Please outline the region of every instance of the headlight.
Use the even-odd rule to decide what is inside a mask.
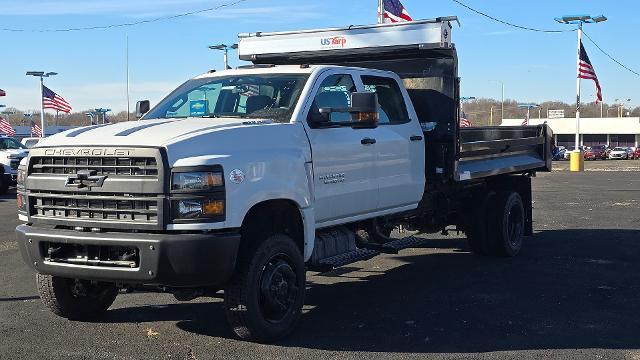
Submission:
[[[17,172],[16,181],[18,186],[23,187],[24,187],[25,183],[26,174],[24,170],[19,168]]]
[[[214,171],[201,171],[197,172],[179,172],[173,173],[171,189],[174,191],[186,191],[184,192],[197,191],[201,192],[213,190],[224,185],[224,178],[222,172]]]
[[[25,194],[20,192],[18,192],[16,198],[16,203],[19,211],[21,212],[25,212],[27,211],[26,198]]]
[[[224,216],[225,207],[224,200],[220,200],[204,198],[199,199],[189,199],[173,200],[172,202],[173,216],[175,220],[193,220],[205,218],[206,219],[218,219]]]

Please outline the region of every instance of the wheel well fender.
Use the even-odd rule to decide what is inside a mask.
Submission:
[[[311,211],[303,209],[293,200],[285,199],[275,199],[261,202],[252,206],[244,217],[241,228],[242,241],[240,245],[242,249],[256,242],[264,241],[268,237],[276,233],[281,233],[290,236],[295,242],[306,260],[311,254],[315,237],[315,231],[313,227],[314,221]]]

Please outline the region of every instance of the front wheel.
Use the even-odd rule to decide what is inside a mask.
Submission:
[[[115,284],[90,281],[58,277],[49,275],[37,274],[36,276],[38,292],[43,303],[55,314],[62,317],[74,320],[90,320],[95,319],[104,314],[114,301],[118,293],[118,289]]]
[[[306,272],[303,258],[299,249],[289,235],[277,234],[254,246],[250,246],[240,251],[236,272],[225,290],[224,305],[228,321],[234,333],[243,340],[262,342],[272,342],[287,336],[294,328],[301,315],[305,292],[305,276]]]

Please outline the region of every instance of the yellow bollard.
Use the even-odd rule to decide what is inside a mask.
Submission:
[[[570,153],[570,171],[575,172],[580,172],[584,171],[584,156],[582,151],[575,151]]]

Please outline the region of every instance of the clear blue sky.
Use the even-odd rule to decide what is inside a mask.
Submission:
[[[39,108],[37,79],[24,76],[26,70],[57,71],[60,75],[47,81],[49,87],[61,94],[78,110],[103,106],[118,110],[126,109],[125,82],[125,36],[129,35],[132,100],[147,98],[157,101],[174,87],[188,78],[212,68],[221,68],[222,56],[208,49],[208,44],[234,41],[238,32],[287,30],[374,23],[376,16],[376,0],[337,0],[311,1],[277,0],[249,0],[236,7],[177,19],[117,29],[60,33],[0,32],[0,85],[8,94],[0,103],[26,110]],[[551,100],[575,101],[575,33],[553,34],[533,33],[507,27],[470,12],[449,0],[402,0],[410,13],[416,19],[452,15],[458,15],[463,27],[454,29],[453,37],[459,52],[463,96],[500,98],[500,85],[489,80],[504,80],[507,98],[536,102]],[[0,5],[0,28],[47,29],[115,24],[143,20],[211,7],[228,1],[188,0],[1,0]],[[640,24],[640,3],[632,0],[608,1],[543,0],[528,2],[508,0],[463,0],[469,5],[501,18],[523,25],[552,29],[568,28],[554,22],[553,17],[569,14],[606,14],[610,20],[604,24],[588,25],[586,31],[605,49],[634,69],[640,69],[640,52],[635,36]],[[633,98],[632,105],[640,104],[640,78],[623,70],[600,53],[590,42],[585,40],[585,44],[600,78],[606,103],[618,98]],[[592,83],[584,81],[584,101],[592,101],[595,91]]]

